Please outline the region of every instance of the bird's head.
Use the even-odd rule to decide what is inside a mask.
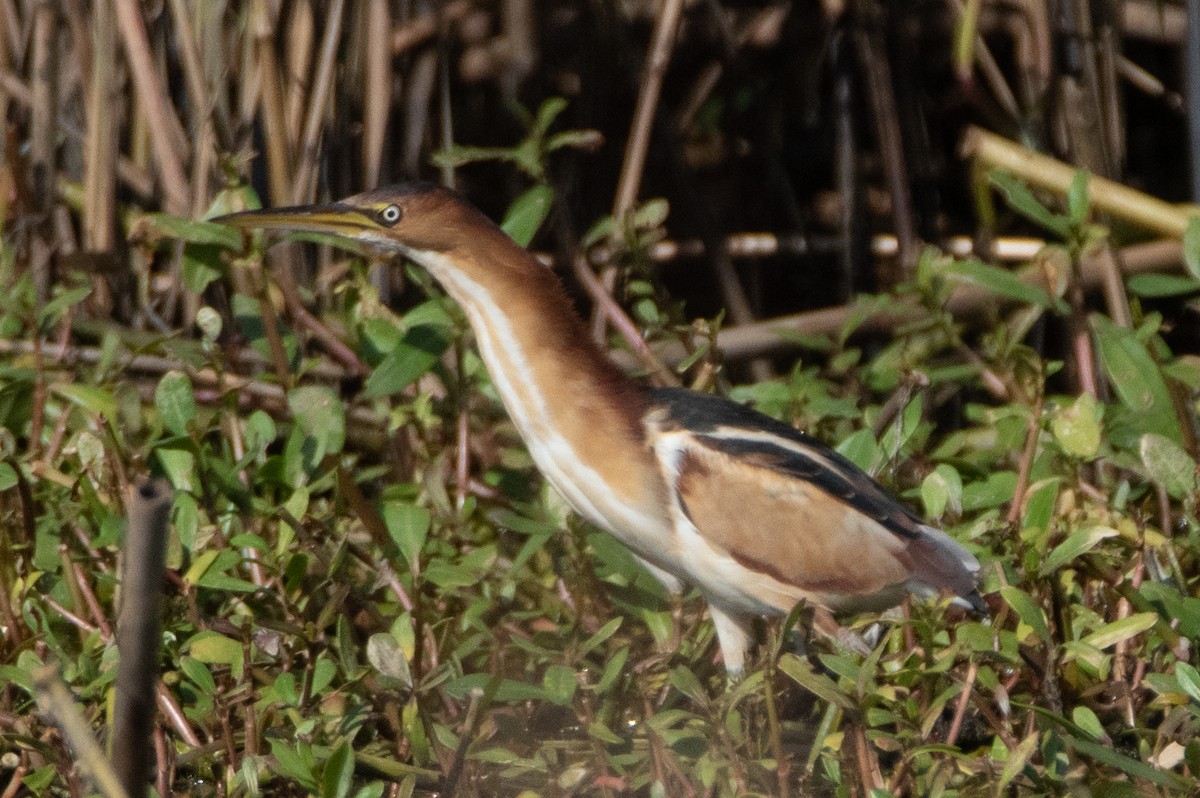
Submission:
[[[410,183],[368,191],[333,203],[247,211],[219,217],[213,221],[241,228],[325,233],[360,242],[372,248],[421,260],[423,254],[439,254],[451,249],[465,230],[486,230],[495,226],[451,190],[429,183]]]

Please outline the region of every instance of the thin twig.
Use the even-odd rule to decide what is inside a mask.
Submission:
[[[1043,387],[1039,386],[1033,407],[1030,410],[1030,415],[1023,452],[1019,464],[1017,478],[1013,497],[1007,516],[1008,524],[1016,524],[1021,516],[1026,493],[1041,431],[1041,423],[1045,397]]]
[[[625,233],[627,216],[635,204],[642,178],[653,125],[656,116],[663,80],[678,31],[683,7],[683,0],[665,0],[655,22],[650,47],[644,68],[617,189],[614,198],[612,215],[614,244]],[[610,293],[615,282],[616,265],[607,268],[600,279],[606,293]],[[593,329],[593,337],[599,340],[603,337],[601,331],[605,314],[596,313]]]
[[[617,189],[614,199],[612,215],[616,224],[614,229],[623,229],[623,219],[635,203],[643,172],[653,124],[664,77],[678,30],[683,7],[683,0],[665,0],[654,26],[650,48],[645,65]]]
[[[126,798],[126,793],[116,775],[105,759],[103,751],[92,734],[87,721],[80,712],[69,689],[59,676],[57,668],[46,664],[32,673],[39,709],[59,726],[79,761],[90,774],[100,792],[108,798]]]
[[[805,312],[721,330],[717,342],[728,362],[788,349],[795,333],[815,335],[836,335],[859,310],[855,303],[831,308]],[[1130,246],[1121,251],[1125,274],[1172,271],[1182,267],[1182,249],[1178,241],[1156,241]],[[924,317],[927,312],[914,302],[902,299],[867,319],[858,329],[864,333],[889,332],[902,325]],[[980,318],[981,309],[997,306],[997,298],[978,285],[962,284],[955,288],[945,307],[958,319]],[[1089,258],[1081,263],[1083,285],[1090,290],[1100,285],[1102,278],[1099,264]],[[675,363],[688,355],[679,344],[667,344],[654,349],[663,362]],[[1021,270],[1018,274],[1022,281],[1035,285],[1044,285],[1045,278],[1042,269],[1034,267]]]
[[[136,88],[140,106],[145,114],[153,134],[155,145],[155,161],[160,173],[167,211],[181,215],[186,214],[188,207],[187,180],[184,165],[186,158],[186,139],[181,124],[172,111],[174,105],[168,101],[153,64],[149,43],[140,8],[136,0],[115,0],[117,22]]]
[[[310,201],[314,193],[314,182],[318,157],[318,147],[328,100],[332,87],[345,4],[345,0],[333,0],[324,16],[326,27],[321,47],[299,147],[295,181],[292,187],[292,200],[295,204]]]
[[[963,138],[960,150],[963,156],[978,160],[984,167],[1004,170],[1032,185],[1064,195],[1068,192],[1078,170],[1073,166],[976,127],[969,127]],[[1168,237],[1181,238],[1188,225],[1190,213],[1165,201],[1102,177],[1092,176],[1088,185],[1091,202],[1094,209]]]
[[[85,144],[84,169],[85,202],[83,208],[84,248],[93,251],[110,251],[115,243],[116,221],[115,195],[117,156],[118,152],[114,109],[111,100],[115,87],[115,22],[112,4],[98,3],[93,6],[92,19],[93,52],[92,75],[87,113],[87,136]]]
[[[468,0],[453,0],[433,13],[427,13],[395,28],[391,34],[392,55],[401,55],[434,37],[442,29],[442,25],[461,20],[472,10],[472,3]]]
[[[362,24],[365,29],[362,39],[364,67],[363,74],[363,142],[362,146],[363,186],[373,188],[379,185],[385,148],[388,117],[391,106],[392,73],[391,68],[393,53],[390,46],[391,18],[390,3],[385,0],[368,0],[362,9]]]
[[[574,261],[574,273],[600,312],[618,331],[644,366],[650,370],[652,375],[664,385],[680,385],[679,380],[674,374],[654,353],[637,330],[636,326],[615,301],[588,265],[586,259],[579,255]]]
[[[906,275],[915,270],[918,246],[904,146],[901,140],[901,126],[892,85],[891,71],[879,24],[867,23],[856,26],[856,48],[863,65],[868,95],[886,181],[891,198],[892,221],[899,248],[900,267]]]
[[[978,672],[978,663],[972,659],[968,666],[968,670],[958,697],[953,718],[945,739],[945,745],[952,746],[957,745],[957,740],[961,730],[966,710],[971,698]]]
[[[274,41],[274,26],[266,0],[256,0],[250,11],[250,24],[255,44],[254,50],[257,61],[258,95],[261,112],[267,171],[267,180],[270,200],[276,204],[286,204],[292,195],[293,155],[287,132],[283,88],[281,84],[280,69]]]

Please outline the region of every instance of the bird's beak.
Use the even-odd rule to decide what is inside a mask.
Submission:
[[[373,227],[371,219],[360,210],[347,203],[335,203],[248,211],[221,216],[211,221],[244,229],[280,230],[298,232],[326,233],[354,238]]]

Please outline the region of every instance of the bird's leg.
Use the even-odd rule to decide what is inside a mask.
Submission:
[[[709,606],[727,673],[731,681],[739,679],[744,673],[746,654],[752,640],[752,628],[749,618],[732,615],[719,608],[710,601]]]
[[[830,611],[822,607],[817,607],[814,612],[813,623],[813,629],[832,640],[840,647],[851,651],[865,657],[870,655],[871,648],[861,635],[837,623]]]

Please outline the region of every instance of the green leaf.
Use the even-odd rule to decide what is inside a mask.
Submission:
[[[179,491],[174,494],[172,517],[173,527],[182,546],[189,552],[194,552],[197,532],[199,527],[199,509],[197,501],[190,493]]]
[[[454,145],[447,149],[432,153],[431,160],[438,167],[459,167],[470,163],[493,160],[502,161],[510,161],[514,160],[512,148],[488,147],[479,147]]]
[[[164,238],[177,239],[194,244],[213,245],[229,250],[240,250],[242,246],[242,235],[239,230],[225,225],[207,221],[192,220],[167,213],[151,213],[142,217],[142,221]]]
[[[604,136],[599,130],[591,129],[580,129],[576,130],[569,130],[554,134],[547,139],[544,148],[545,152],[549,153],[564,148],[573,148],[588,152],[593,152],[599,149],[604,143]]]
[[[1139,445],[1139,454],[1147,477],[1154,482],[1162,485],[1173,498],[1181,500],[1196,490],[1197,486],[1196,464],[1184,448],[1173,440],[1161,435],[1151,433],[1142,436]]]
[[[1008,752],[1008,758],[995,786],[995,795],[1003,795],[1007,786],[1022,772],[1028,763],[1030,758],[1036,750],[1039,734],[1033,733],[1024,739],[1013,749]]]
[[[787,653],[780,658],[778,665],[780,670],[817,697],[825,701],[838,706],[844,710],[853,710],[857,704],[851,697],[841,691],[835,682],[826,675],[816,672],[809,660]]]
[[[1175,663],[1175,677],[1181,688],[1194,702],[1200,704],[1200,674],[1195,667],[1185,662],[1179,661]]]
[[[1039,569],[1039,575],[1046,576],[1055,572],[1060,568],[1073,562],[1092,549],[1102,540],[1120,535],[1117,530],[1109,527],[1096,526],[1090,528],[1079,530],[1069,535],[1067,539],[1053,550],[1046,558]]]
[[[1049,528],[1050,522],[1053,517],[1062,481],[1061,477],[1050,477],[1033,483],[1027,491],[1025,505],[1025,513],[1022,523],[1024,528],[1034,528],[1045,530]]]
[[[1200,281],[1200,216],[1194,215],[1188,218],[1188,223],[1183,236],[1183,254],[1185,266],[1192,278]]]
[[[312,670],[312,677],[308,692],[314,696],[321,696],[337,674],[337,665],[329,658],[322,657],[317,660]]]
[[[594,721],[589,726],[587,730],[589,736],[594,738],[607,745],[622,745],[625,741],[613,732],[600,721]]]
[[[534,123],[531,127],[530,133],[539,138],[543,136],[557,118],[566,108],[568,103],[564,97],[554,96],[542,102],[538,109]]]
[[[606,694],[623,674],[625,665],[629,656],[629,647],[624,647],[609,659],[600,678],[595,685],[595,692],[600,695]]]
[[[1081,643],[1088,645],[1100,650],[1108,648],[1142,633],[1153,627],[1158,621],[1158,615],[1153,612],[1145,612],[1132,615],[1105,625],[1081,639]]]
[[[411,328],[371,373],[364,384],[363,397],[372,398],[398,393],[432,368],[449,346],[450,340],[443,330],[427,325],[419,325]]]
[[[542,686],[551,702],[560,706],[568,706],[572,701],[579,683],[575,670],[565,665],[550,665],[543,676]]]
[[[390,536],[410,566],[414,563],[424,544],[431,525],[431,516],[426,508],[412,504],[390,501],[383,505],[382,514],[385,525]]]
[[[221,248],[216,246],[194,244],[185,247],[183,252],[182,267],[182,281],[185,288],[191,293],[199,294],[205,291],[209,285],[217,280],[222,276],[221,263]]]
[[[1100,314],[1093,314],[1091,320],[1105,369],[1123,405],[1131,409],[1143,432],[1153,432],[1175,440],[1181,439],[1181,432],[1168,391],[1160,370],[1142,342],[1138,340],[1133,332],[1118,325]]]
[[[962,481],[958,471],[951,465],[942,462],[922,481],[921,490],[922,501],[930,518],[940,518],[948,507],[956,514],[961,512],[963,487]]]
[[[270,743],[272,755],[278,764],[282,773],[298,781],[304,789],[313,792],[317,791],[317,783],[314,777],[316,768],[310,747],[302,742],[296,742],[293,748],[282,740],[272,739]]]
[[[1139,760],[1134,759],[1118,752],[1109,746],[1100,743],[1081,740],[1071,736],[1066,737],[1071,748],[1101,763],[1114,767],[1132,777],[1145,780],[1160,786],[1187,789],[1194,786],[1193,782],[1187,781],[1172,773],[1161,770]]]
[[[78,286],[73,288],[64,288],[56,287],[53,297],[38,309],[37,316],[38,326],[43,329],[58,323],[62,319],[65,312],[82,302],[91,292],[91,288],[87,286]]]
[[[882,458],[881,449],[871,430],[864,427],[851,434],[834,447],[837,452],[848,459],[865,472],[872,473],[879,464]]]
[[[345,414],[341,401],[331,388],[323,386],[304,386],[288,392],[288,403],[298,427],[315,448],[307,459],[309,463],[318,462],[325,454],[335,454],[341,451],[345,438]]]
[[[653,230],[664,224],[669,214],[670,207],[668,201],[662,198],[653,198],[640,203],[634,210],[631,220],[631,226],[637,230]]]
[[[1172,379],[1177,381],[1194,390],[1200,390],[1200,356],[1184,354],[1172,361],[1163,365],[1163,372]]]
[[[229,666],[235,679],[241,680],[244,668],[244,649],[241,642],[212,631],[203,631],[196,634],[185,643],[184,649],[196,660],[203,663],[225,665]]]
[[[1016,586],[1008,585],[1000,588],[1000,594],[1017,615],[1021,622],[1030,627],[1037,639],[1041,642],[1049,642],[1051,638],[1043,610],[1029,595]]]
[[[111,421],[115,418],[117,406],[115,397],[110,390],[98,386],[73,383],[57,383],[52,386],[52,392],[86,410]]]
[[[679,691],[693,700],[699,702],[707,702],[707,694],[694,673],[688,668],[681,665],[672,669],[668,676],[670,683]]]
[[[1057,411],[1052,418],[1051,427],[1055,439],[1067,454],[1082,459],[1091,459],[1097,454],[1101,440],[1100,410],[1095,399],[1090,393],[1084,392],[1070,405]]]
[[[215,695],[217,690],[215,681],[208,667],[193,657],[184,655],[179,658],[179,668],[186,676],[194,684],[206,695]]]
[[[411,688],[413,684],[410,665],[399,643],[391,633],[378,633],[371,636],[368,640],[366,650],[368,661],[381,675],[398,680],[407,687]]]
[[[1089,189],[1090,173],[1082,169],[1076,171],[1067,195],[1068,215],[1073,226],[1079,228],[1086,222],[1090,207],[1090,194]]]
[[[1010,207],[1038,225],[1064,239],[1069,237],[1071,229],[1071,221],[1068,217],[1052,212],[1035,197],[1024,182],[1007,173],[993,170],[987,175],[990,182],[1001,191]]]
[[[1091,735],[1095,739],[1102,739],[1107,736],[1102,724],[1094,711],[1088,707],[1083,705],[1078,705],[1072,711],[1072,721],[1084,731]]]
[[[21,689],[32,695],[36,695],[36,690],[32,674],[25,670],[16,666],[6,665],[0,665],[0,681]]]
[[[196,491],[198,483],[196,472],[196,457],[190,446],[184,445],[161,445],[154,448],[154,455],[174,489],[179,492],[192,492]],[[169,443],[175,444],[177,440]]]
[[[962,503],[964,512],[970,512],[997,507],[1010,501],[1014,494],[1017,481],[1015,471],[992,471],[983,479],[964,485]]]
[[[1153,298],[1179,296],[1191,294],[1200,291],[1200,280],[1190,276],[1146,273],[1135,275],[1128,280],[1128,289],[1139,296]]]
[[[244,420],[244,445],[246,452],[245,459],[249,462],[257,459],[265,454],[268,446],[277,438],[278,432],[274,421],[269,414],[261,410],[255,410]]]
[[[321,790],[320,794],[322,798],[346,798],[349,794],[353,782],[354,764],[353,752],[348,739],[343,739],[326,761],[322,773]]]
[[[189,424],[195,419],[196,407],[192,382],[186,373],[171,369],[160,379],[155,392],[155,406],[165,427],[176,436],[187,436]]]
[[[520,246],[527,247],[530,243],[546,218],[552,207],[554,195],[553,189],[546,185],[539,184],[534,186],[522,194],[511,204],[501,225],[501,229]]]
[[[585,250],[590,248],[611,235],[613,227],[613,218],[610,216],[605,216],[595,222],[585,233],[581,240],[580,244],[581,248]]]
[[[441,560],[437,560],[429,564],[423,575],[425,580],[438,587],[445,589],[466,587],[476,585],[478,580],[473,572],[459,565]]]
[[[13,466],[5,462],[0,462],[0,491],[7,490],[15,486],[19,483],[18,475]]]
[[[581,656],[589,653],[598,646],[613,635],[619,629],[622,624],[624,619],[619,615],[612,619],[602,627],[580,646],[579,652]]]
[[[1018,276],[1009,270],[986,264],[976,259],[954,261],[946,266],[946,273],[978,286],[998,296],[1012,299],[1025,304],[1048,308],[1052,305],[1051,297],[1040,287],[1023,282]]]
[[[1146,581],[1139,590],[1140,596],[1154,606],[1164,621],[1178,624],[1178,633],[1189,638],[1200,638],[1200,598],[1182,595],[1176,588],[1163,583]]]

